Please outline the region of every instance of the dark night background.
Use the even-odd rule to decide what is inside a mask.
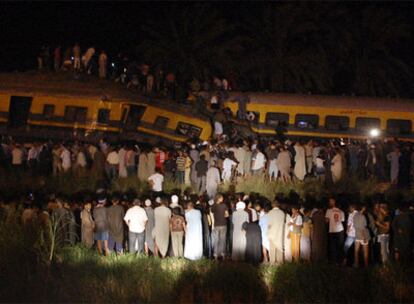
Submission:
[[[36,68],[36,55],[41,45],[46,44],[53,48],[59,43],[65,48],[79,41],[83,52],[93,44],[97,50],[106,49],[111,58],[123,50],[139,62],[147,62],[152,68],[159,67],[176,72],[178,80],[184,85],[194,77],[201,79],[217,75],[234,78],[239,89],[281,91],[299,93],[309,93],[414,97],[413,80],[414,63],[413,54],[414,3],[410,2],[271,2],[209,2],[205,3],[169,2],[148,2],[126,3],[95,2],[23,3],[1,2],[0,7],[0,71],[24,71]]]

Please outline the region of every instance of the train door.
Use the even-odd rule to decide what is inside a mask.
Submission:
[[[9,110],[8,123],[9,127],[15,128],[24,127],[27,125],[27,121],[29,117],[30,110],[32,101],[32,97],[15,96],[11,96]]]
[[[145,106],[129,104],[123,106],[122,119],[123,127],[125,131],[136,131],[137,128],[139,124],[146,109],[146,107]]]

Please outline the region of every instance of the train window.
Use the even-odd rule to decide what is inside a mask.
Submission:
[[[70,106],[66,106],[65,109],[65,116],[64,116],[66,121],[75,121],[76,113],[76,107]]]
[[[124,108],[122,112],[121,121],[121,122],[125,123],[127,117],[128,109],[126,108]]]
[[[289,114],[287,113],[276,113],[272,112],[274,113],[267,113],[266,116],[266,120],[265,122],[267,126],[273,127],[277,127],[282,126],[287,127],[289,124]]]
[[[98,114],[98,123],[103,124],[108,124],[110,120],[110,110],[108,109],[99,109]]]
[[[145,106],[129,104],[129,110],[128,115],[125,122],[125,125],[127,128],[132,130],[136,128],[141,121],[142,118],[146,110]]]
[[[169,118],[161,116],[157,116],[155,121],[154,122],[154,127],[156,127],[158,129],[164,129],[166,128],[169,121]]]
[[[295,118],[295,125],[297,128],[306,129],[317,129],[318,127],[319,121],[319,117],[318,115],[310,114],[297,114]]]
[[[86,120],[87,108],[83,107],[70,106],[66,106],[65,111],[65,120],[71,122],[85,122]]]
[[[181,122],[179,122],[177,126],[176,133],[180,135],[184,135],[190,138],[199,137],[201,133],[202,129],[196,126],[189,124]]]
[[[379,128],[380,126],[380,119],[376,118],[358,117],[356,119],[356,129],[362,131],[367,131],[374,128]]]
[[[349,117],[345,116],[332,116],[328,115],[325,119],[325,126],[327,130],[344,131],[348,130],[350,122]]]
[[[387,121],[387,133],[391,135],[408,135],[411,133],[412,127],[412,122],[409,120],[390,119],[388,120]]]
[[[81,107],[77,107],[75,121],[78,122],[84,122],[86,121],[87,109],[88,108]]]
[[[45,104],[43,108],[43,117],[46,118],[52,118],[54,114],[55,110],[55,105],[49,104]]]

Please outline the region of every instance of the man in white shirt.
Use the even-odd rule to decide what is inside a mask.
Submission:
[[[61,148],[62,149],[60,155],[62,168],[64,172],[68,172],[71,167],[71,153],[62,143]]]
[[[329,258],[331,262],[340,263],[342,259],[342,251],[344,243],[344,230],[343,223],[345,220],[344,212],[340,209],[336,207],[336,201],[332,196],[329,200],[329,207],[325,215],[326,221],[329,225],[328,241],[329,249]]]
[[[234,161],[234,153],[232,152],[228,152],[228,158],[227,156],[223,162],[223,165],[222,178],[224,182],[231,181],[232,173],[233,167],[234,169],[237,165],[237,162]]]
[[[216,139],[220,139],[220,138],[223,134],[223,126],[221,122],[219,121],[215,121],[214,124],[214,129],[215,137]]]
[[[256,145],[256,152],[252,158],[252,174],[255,176],[260,175],[264,171],[266,159],[264,155]]]
[[[34,171],[35,169],[38,161],[39,151],[37,144],[33,144],[29,150],[28,152],[27,161],[28,165],[34,173]]]
[[[354,243],[356,234],[355,233],[355,228],[353,222],[354,215],[358,212],[357,211],[354,204],[350,204],[349,208],[349,212],[347,221],[347,225],[346,233],[347,235],[344,246],[344,255],[345,255],[343,264],[346,265],[347,263],[347,258],[348,252],[351,247]]]
[[[130,253],[134,253],[138,252],[139,253],[143,252],[144,248],[145,234],[145,229],[148,219],[145,209],[141,208],[141,203],[139,199],[135,199],[133,202],[134,206],[128,209],[124,217],[124,220],[129,228],[129,249]]]
[[[148,179],[149,182],[151,186],[152,191],[153,191],[155,196],[158,196],[163,191],[163,187],[164,177],[161,173],[159,168],[155,168],[155,173],[151,175]]]
[[[111,180],[117,177],[117,173],[119,168],[119,156],[118,151],[114,148],[113,147],[109,153],[108,152],[107,159],[107,174],[109,179]]]

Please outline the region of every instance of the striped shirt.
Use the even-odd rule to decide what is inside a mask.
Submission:
[[[177,157],[176,161],[177,171],[185,171],[186,158],[181,156],[180,156],[178,157]]]

